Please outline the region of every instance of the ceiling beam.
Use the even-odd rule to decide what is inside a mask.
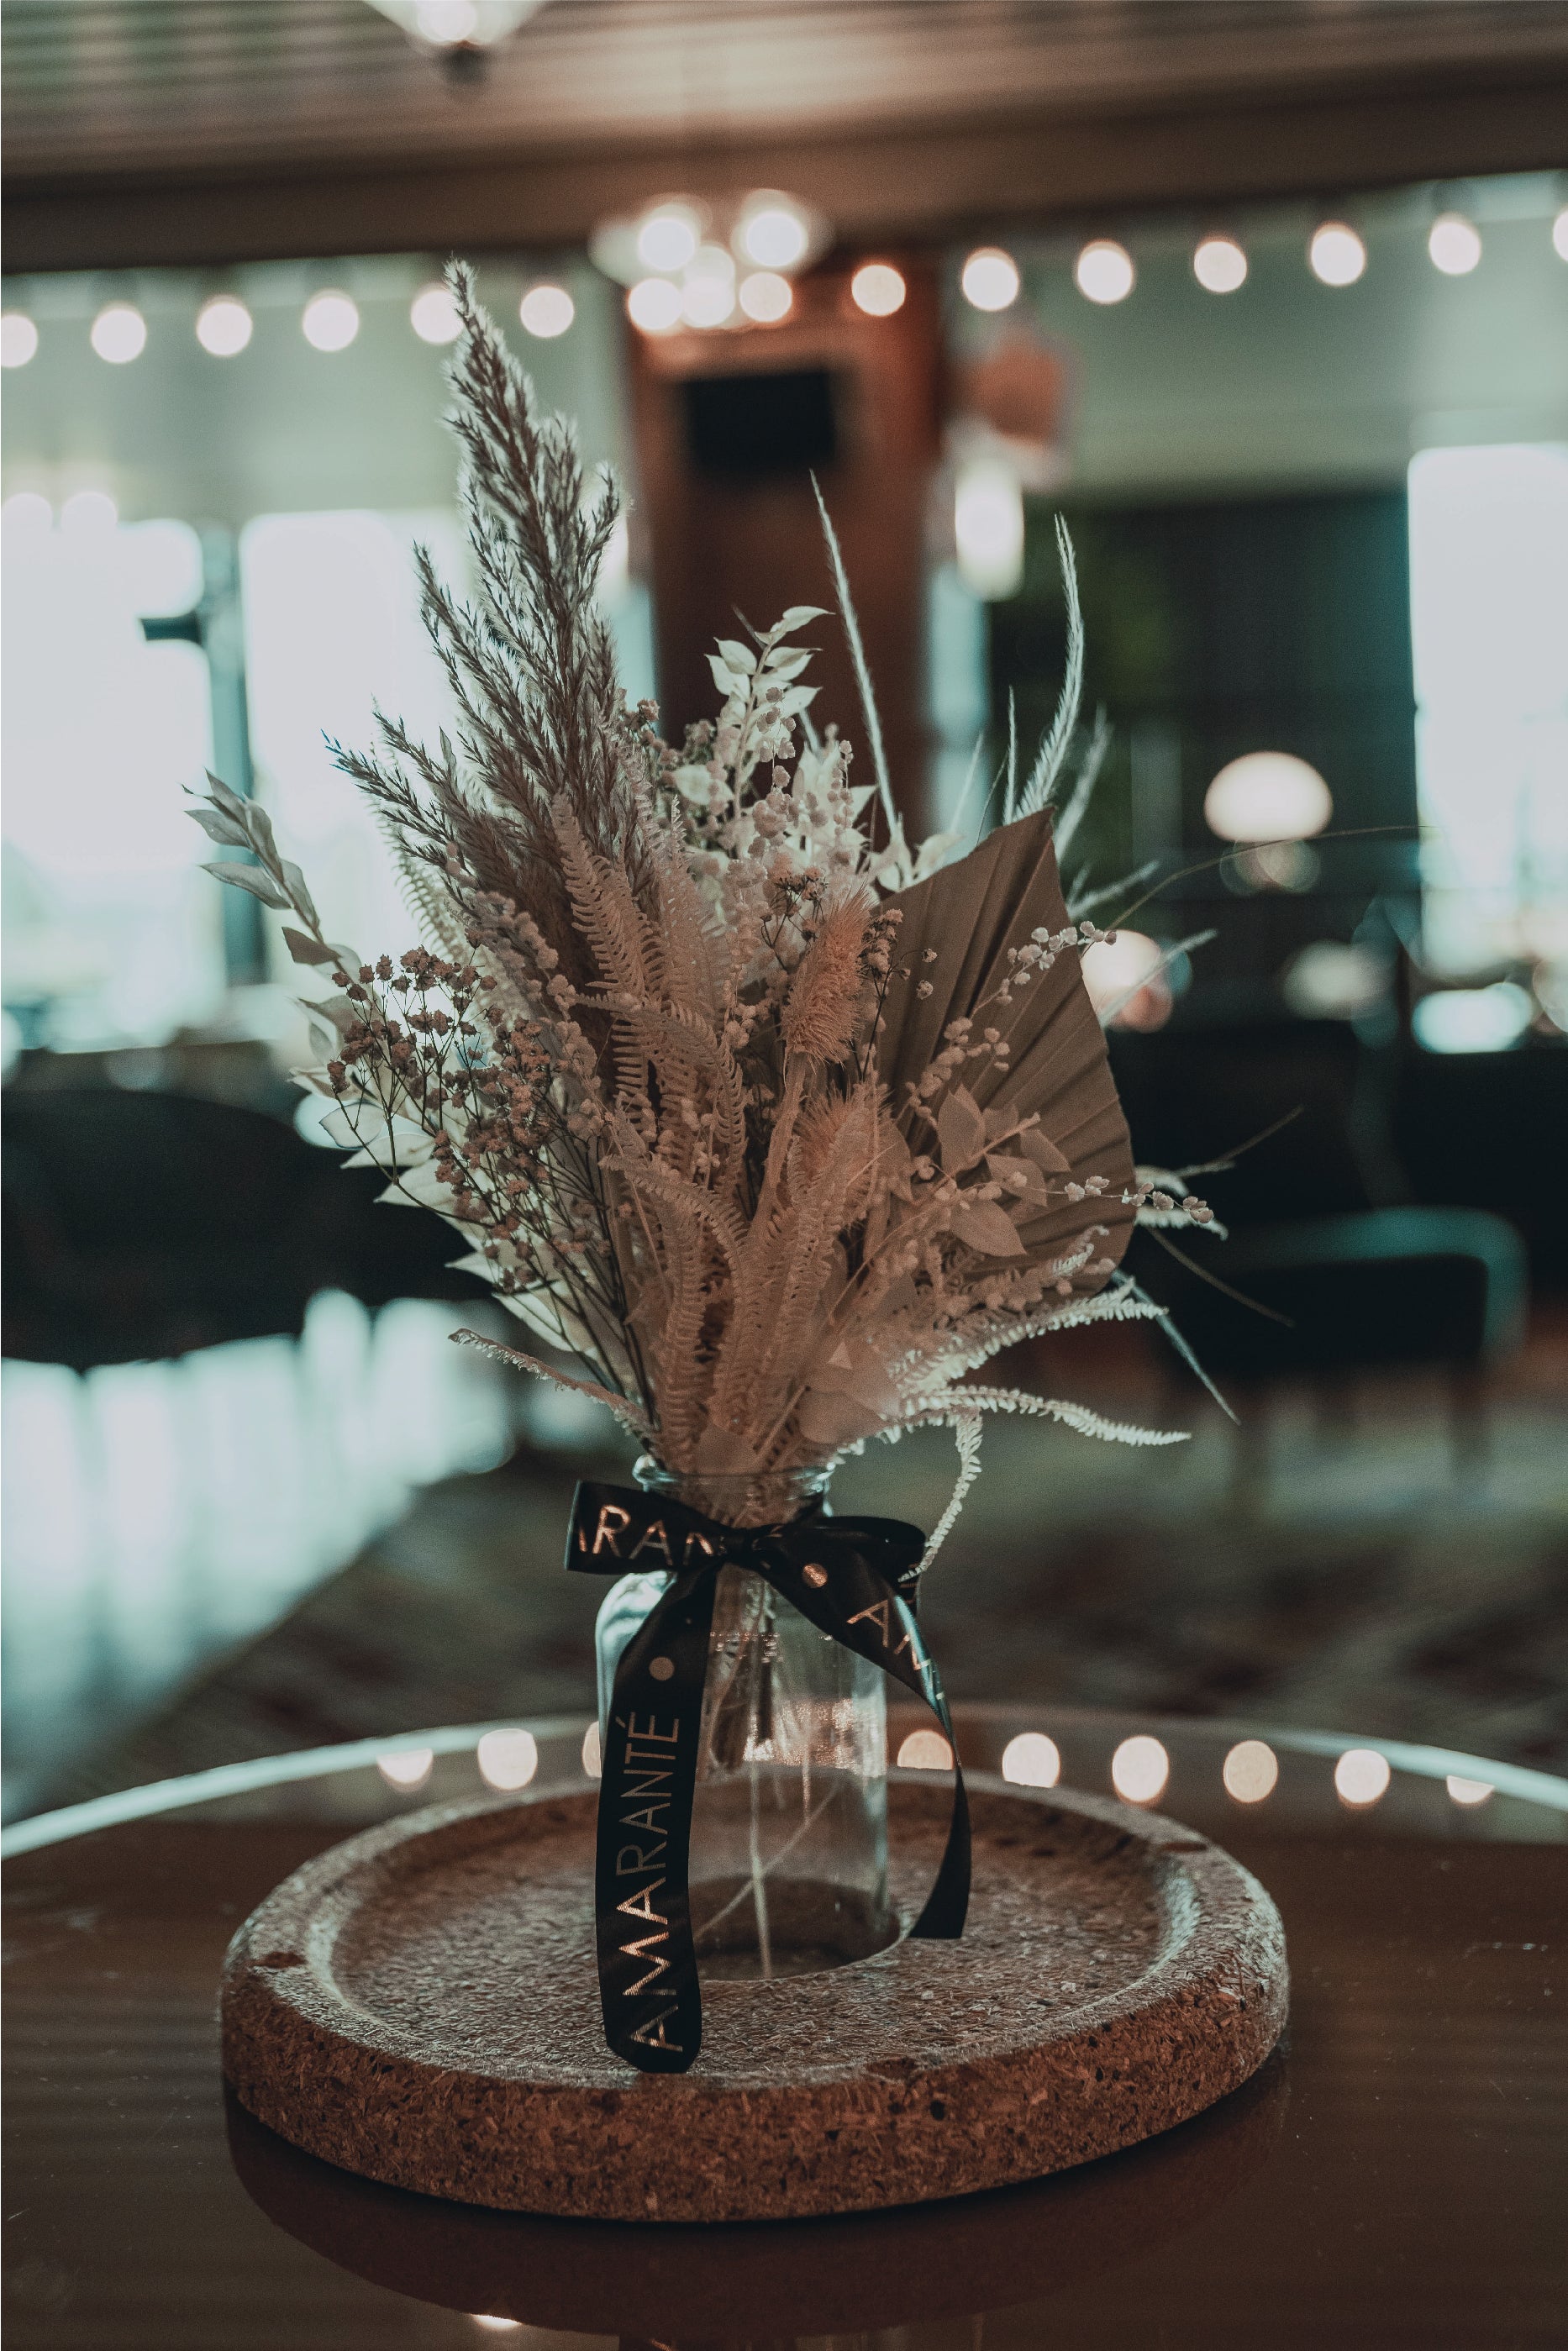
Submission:
[[[1542,70],[1360,87],[1352,94],[1054,115],[1048,111],[810,141],[800,136],[680,149],[677,176],[695,194],[716,194],[743,186],[783,183],[821,206],[847,242],[925,243],[989,227],[1046,225],[1170,206],[1201,209],[1280,198],[1322,199],[1406,183],[1558,168],[1568,162],[1568,68],[1556,62]],[[35,174],[6,181],[7,274],[319,256],[373,252],[562,248],[581,246],[596,222],[666,190],[674,166],[668,142],[551,148],[440,162],[131,174]]]

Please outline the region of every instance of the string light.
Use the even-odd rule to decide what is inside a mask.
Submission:
[[[1061,1754],[1054,1741],[1041,1732],[1024,1732],[1014,1737],[1004,1749],[1000,1762],[1001,1777],[1012,1784],[1047,1788],[1057,1786],[1061,1774]]]
[[[481,1777],[493,1788],[505,1791],[516,1790],[530,1782],[538,1768],[538,1751],[535,1737],[524,1729],[489,1730],[477,1741],[476,1761]]]
[[[991,314],[1006,309],[1016,300],[1020,289],[1020,274],[1011,256],[998,247],[979,248],[970,254],[964,266],[960,281],[962,293],[973,308]]]
[[[1440,216],[1432,225],[1427,243],[1428,255],[1434,265],[1442,274],[1452,277],[1468,275],[1479,266],[1482,252],[1482,241],[1474,225],[1463,215],[1452,212]]]
[[[895,267],[886,263],[867,263],[858,268],[851,279],[851,293],[855,305],[868,316],[880,319],[893,316],[904,306],[907,290],[904,278]]]
[[[532,286],[523,296],[519,309],[520,323],[529,334],[539,340],[553,340],[569,331],[575,319],[575,306],[571,294],[563,287],[552,281]]]
[[[421,287],[413,298],[410,308],[410,322],[417,337],[427,344],[441,346],[453,342],[461,331],[461,323],[455,298],[446,284],[433,282]]]
[[[1153,1802],[1162,1793],[1169,1775],[1169,1758],[1162,1743],[1151,1736],[1136,1735],[1120,1743],[1112,1760],[1111,1775],[1114,1792],[1125,1801],[1142,1803]]]
[[[1221,1771],[1226,1791],[1239,1802],[1254,1803],[1266,1800],[1279,1782],[1279,1762],[1272,1750],[1262,1740],[1252,1739],[1239,1742],[1227,1753]]]
[[[200,345],[213,356],[230,357],[243,351],[250,342],[254,329],[252,315],[246,305],[236,297],[218,294],[203,304],[196,316],[195,333]]]
[[[1343,1753],[1336,1763],[1333,1776],[1336,1791],[1346,1806],[1368,1807],[1381,1800],[1391,1782],[1391,1769],[1385,1758],[1375,1750],[1353,1749]]]
[[[149,334],[143,316],[134,305],[121,301],[110,303],[99,311],[90,330],[90,342],[95,352],[108,363],[119,365],[133,361],[144,350]]]
[[[1216,295],[1224,295],[1239,289],[1247,278],[1249,266],[1245,251],[1237,240],[1228,235],[1214,235],[1204,238],[1195,250],[1192,265],[1195,277],[1205,289]]]
[[[953,1751],[946,1739],[938,1731],[923,1729],[906,1734],[898,1750],[895,1763],[901,1769],[944,1771],[951,1769],[953,1764]]]
[[[0,315],[0,367],[7,369],[21,367],[28,363],[36,354],[39,340],[38,330],[32,319],[23,311],[7,311]]]
[[[1309,261],[1313,273],[1324,286],[1339,288],[1354,284],[1363,276],[1367,265],[1366,246],[1354,230],[1341,221],[1322,222],[1313,233],[1309,248]]]
[[[1135,283],[1134,265],[1125,248],[1113,239],[1097,239],[1086,244],[1079,254],[1074,266],[1074,281],[1083,297],[1103,307],[1115,304],[1128,297]]]
[[[317,293],[307,302],[301,319],[302,333],[314,349],[329,353],[340,351],[350,346],[360,330],[360,312],[351,297],[339,290],[329,289]]]

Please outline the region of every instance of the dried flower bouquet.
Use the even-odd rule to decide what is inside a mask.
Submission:
[[[1080,956],[1103,932],[1063,904],[1051,812],[1076,726],[1081,632],[1058,717],[1027,778],[1009,762],[1008,819],[967,856],[952,835],[905,845],[836,543],[823,513],[829,554],[862,691],[873,778],[858,780],[847,740],[812,726],[803,632],[825,614],[797,606],[751,643],[722,641],[711,658],[721,710],[668,743],[652,704],[627,705],[595,590],[619,502],[608,476],[588,485],[569,422],[538,416],[529,385],[455,267],[463,333],[452,371],[476,596],[460,602],[419,556],[423,615],[457,705],[456,737],[429,748],[383,717],[376,754],[333,747],[382,820],[428,944],[371,961],[327,939],[300,870],[279,853],[265,810],[215,781],[193,812],[215,843],[255,856],[209,869],[292,917],[284,934],[295,959],[329,973],[334,992],[311,1008],[320,1062],[301,1078],[333,1102],[328,1131],[392,1178],[388,1196],[435,1208],[467,1243],[462,1259],[538,1337],[583,1368],[476,1343],[603,1402],[701,1503],[707,1480],[747,1479],[746,1520],[771,1516],[797,1474],[880,1436],[941,1422],[958,1434],[960,1480],[926,1556],[933,1556],[977,1470],[982,1415],[1043,1414],[1092,1436],[1156,1446],[1178,1434],[1116,1425],[1075,1404],[969,1379],[998,1351],[1031,1334],[1161,1312],[1117,1268],[1135,1217],[1207,1222],[1204,1204],[1155,1192],[1136,1176]]]

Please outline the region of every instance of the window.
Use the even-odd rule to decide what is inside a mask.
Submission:
[[[1439,447],[1419,453],[1409,468],[1411,591],[1426,951],[1433,968],[1457,977],[1518,959],[1562,953],[1565,941],[1550,927],[1568,889],[1568,446],[1525,445]]]

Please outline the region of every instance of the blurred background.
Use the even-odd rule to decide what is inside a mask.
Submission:
[[[929,1589],[928,1622],[954,1695],[1112,1704],[1407,1737],[1563,1768],[1568,1744],[1568,24],[1535,0],[9,0],[4,18],[7,269],[4,290],[5,1679],[9,1813],[274,1750],[590,1704],[592,1593],[559,1571],[571,1479],[621,1460],[610,1426],[447,1344],[493,1312],[434,1218],[373,1205],[379,1179],[344,1172],[290,1080],[304,1033],[271,916],[209,879],[181,793],[209,768],[267,804],[338,936],[395,952],[413,940],[377,834],[322,743],[367,741],[378,703],[434,734],[444,695],[413,609],[414,542],[457,584],[465,570],[443,409],[446,256],[465,254],[548,406],[567,408],[631,500],[601,581],[630,694],[658,695],[670,733],[711,710],[710,640],[830,593],[809,476],[816,471],[843,539],[909,829],[979,833],[1011,730],[1029,751],[1054,707],[1068,649],[1056,517],[1071,532],[1088,632],[1086,725],[1107,735],[1100,783],[1074,842],[1122,929],[1089,963],[1140,1160],[1195,1175],[1230,1234],[1200,1257],[1139,1237],[1140,1263],[1230,1409],[1139,1329],[1064,1335],[1008,1368],[1050,1393],[1193,1430],[1180,1455],[1126,1457],[1058,1430],[1003,1428]],[[841,1504],[936,1516],[951,1455],[929,1437],[848,1466]],[[824,631],[819,713],[862,731],[842,645]]]

